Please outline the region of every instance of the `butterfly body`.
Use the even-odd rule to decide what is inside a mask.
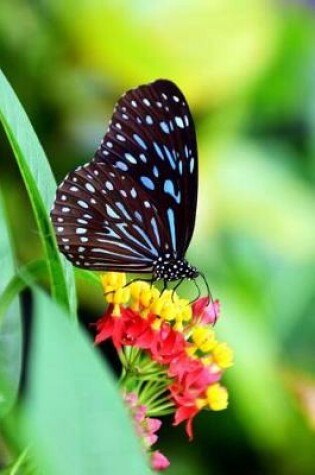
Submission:
[[[60,250],[76,266],[91,270],[139,273],[152,273],[153,279],[168,281],[197,278],[198,270],[187,262],[185,255],[194,230],[198,184],[198,163],[196,139],[193,120],[184,96],[175,84],[167,80],[158,80],[129,91],[120,98],[116,106],[105,137],[92,160],[69,174],[58,188],[51,216]]]
[[[158,258],[159,259],[152,264],[154,264],[152,273],[153,273],[154,280],[175,281],[187,278],[188,280],[198,278],[199,273],[195,267],[190,265],[186,259],[180,259],[172,258],[171,254],[167,254]]]

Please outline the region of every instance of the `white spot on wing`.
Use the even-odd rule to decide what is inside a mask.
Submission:
[[[86,202],[82,200],[78,200],[77,203],[80,207],[85,208],[87,209],[89,206]]]
[[[176,116],[175,119],[175,121],[178,127],[183,128],[184,128],[184,123],[182,118],[178,116]]]
[[[94,186],[89,183],[86,183],[85,186],[85,188],[89,191],[93,193],[95,192],[95,190]]]
[[[160,128],[161,128],[163,132],[168,134],[170,132],[168,124],[164,121],[163,121],[161,122],[160,123]]]
[[[153,124],[153,120],[151,116],[149,115],[147,115],[146,118],[146,122],[148,125],[152,125]]]
[[[108,216],[115,219],[119,218],[119,215],[114,211],[112,207],[107,204],[106,205],[106,209]]]
[[[194,161],[194,157],[191,157],[190,162],[190,173],[193,173],[195,160]]]
[[[76,229],[76,234],[86,234],[87,230],[86,228],[80,228],[82,227]]]
[[[125,153],[125,157],[130,163],[135,164],[137,163],[137,161],[135,157],[129,153]]]
[[[108,190],[112,191],[114,189],[113,185],[110,181],[106,181],[105,185]]]

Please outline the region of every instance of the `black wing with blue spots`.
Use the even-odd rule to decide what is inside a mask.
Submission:
[[[159,80],[129,91],[121,97],[116,106],[106,134],[92,161],[70,173],[59,187],[51,215],[61,251],[77,266],[100,270],[111,270],[131,272],[151,272],[158,257],[169,255],[175,259],[183,259],[194,230],[197,197],[198,163],[195,130],[193,120],[184,96],[174,83],[166,80]]]

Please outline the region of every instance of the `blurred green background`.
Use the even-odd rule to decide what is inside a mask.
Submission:
[[[165,428],[159,445],[172,462],[169,475],[206,475],[315,474],[315,468],[315,205],[315,11],[311,2],[296,1],[236,0],[110,1],[84,0],[2,0],[0,4],[0,64],[23,104],[45,149],[58,182],[69,171],[92,157],[106,129],[115,101],[124,90],[160,77],[174,80],[187,96],[196,122],[200,164],[200,187],[196,229],[188,258],[206,273],[213,293],[222,303],[222,315],[216,331],[235,348],[235,366],[226,373],[225,382],[230,392],[230,408],[223,413],[206,413],[196,418],[194,443],[187,442],[182,428]],[[26,195],[8,144],[0,131],[0,176],[20,263],[37,257],[42,253]],[[99,290],[78,284],[82,321],[94,321],[103,310],[104,304]]]

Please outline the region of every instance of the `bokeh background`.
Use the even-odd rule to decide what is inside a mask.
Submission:
[[[20,98],[48,155],[58,182],[69,171],[92,157],[106,129],[115,101],[124,90],[160,77],[172,79],[179,85],[188,99],[196,122],[200,164],[200,187],[196,229],[188,258],[207,274],[212,293],[222,301],[222,314],[216,330],[235,350],[235,366],[226,373],[225,382],[230,392],[230,407],[226,412],[202,414],[196,419],[194,443],[187,442],[182,428],[164,428],[159,447],[173,460],[169,475],[270,475],[311,475],[315,473],[315,222],[315,11],[311,1],[223,0],[124,1],[70,0],[1,0],[0,5],[0,65]],[[20,263],[39,257],[42,252],[24,189],[10,149],[1,130],[0,135],[0,176]],[[96,320],[105,305],[99,291],[79,282],[80,311],[83,323]]]

